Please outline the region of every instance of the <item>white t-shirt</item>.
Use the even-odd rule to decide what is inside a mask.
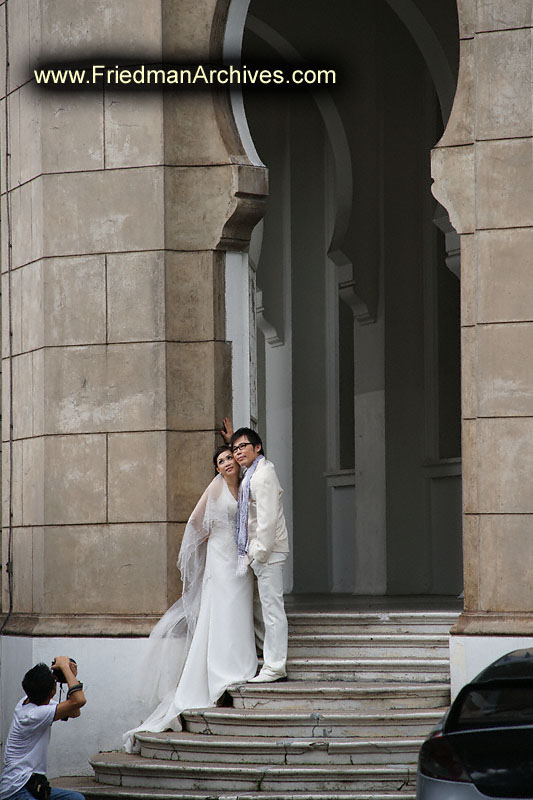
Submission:
[[[8,798],[24,786],[33,773],[46,774],[47,762],[47,753],[57,702],[52,699],[47,705],[36,705],[30,702],[23,704],[27,697],[23,697],[17,704],[7,739],[4,752],[4,764],[0,779],[0,800]]]

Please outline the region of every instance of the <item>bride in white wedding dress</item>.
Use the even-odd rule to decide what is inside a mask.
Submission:
[[[237,550],[235,538],[239,468],[230,449],[224,445],[215,452],[213,461],[218,474],[206,489],[187,523],[178,559],[183,585],[182,596],[165,614],[150,634],[141,680],[144,690],[153,689],[150,702],[159,704],[144,722],[124,735],[125,750],[133,753],[137,748],[134,735],[138,731],[160,732],[168,729],[181,730],[179,715],[182,711],[213,706],[229,685],[247,680],[255,675],[257,667],[253,617],[253,575],[249,569],[244,576],[237,576]]]

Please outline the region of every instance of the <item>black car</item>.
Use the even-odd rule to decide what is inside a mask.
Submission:
[[[486,798],[533,798],[533,649],[524,649],[511,652],[494,662],[480,673],[473,681],[463,687],[440,724],[422,746],[419,757],[417,788],[417,800],[482,800]]]

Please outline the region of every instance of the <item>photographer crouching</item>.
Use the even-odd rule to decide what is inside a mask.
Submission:
[[[86,703],[82,684],[77,678],[77,666],[75,661],[65,656],[57,656],[50,667],[42,663],[36,665],[25,674],[21,685],[26,695],[17,704],[5,746],[3,769],[0,778],[0,800],[84,800],[83,795],[74,791],[50,787],[46,778],[47,754],[53,722],[80,716],[80,710]],[[68,685],[66,699],[60,703],[53,699],[56,692],[57,682]]]

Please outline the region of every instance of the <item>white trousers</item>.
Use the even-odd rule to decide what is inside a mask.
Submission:
[[[254,595],[254,620],[257,643],[262,644],[264,663],[261,671],[272,676],[281,677],[286,676],[286,668],[288,637],[288,625],[284,607],[283,592],[283,564],[287,555],[275,553],[269,563],[262,563],[254,560],[250,565],[256,576],[257,591]]]

